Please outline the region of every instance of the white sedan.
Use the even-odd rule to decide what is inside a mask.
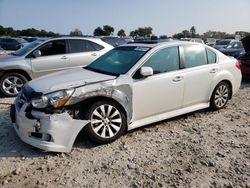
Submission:
[[[126,131],[152,123],[183,114],[209,107],[215,110],[223,108],[240,87],[241,79],[240,65],[236,59],[227,57],[218,51],[204,44],[176,41],[162,43],[146,44],[137,43],[125,45],[115,48],[99,58],[87,67],[69,70],[56,73],[33,80],[24,87],[16,99],[11,109],[11,116],[16,132],[23,141],[34,146],[48,151],[65,152],[70,152],[76,137],[81,130],[86,131],[92,141],[100,143],[106,143],[114,141]]]

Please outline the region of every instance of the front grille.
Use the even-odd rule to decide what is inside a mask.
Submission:
[[[27,101],[27,99],[26,95],[23,91],[23,89],[19,95],[16,100],[17,110],[19,111],[22,107]]]
[[[28,83],[27,85],[24,86],[21,91],[16,100],[16,102],[17,110],[19,111],[25,103],[29,103],[33,98],[37,98],[43,95],[41,94],[43,93],[37,92],[36,92],[32,89],[34,88],[29,87]]]
[[[28,102],[27,95],[25,92],[22,92],[19,98],[19,102],[23,104],[27,102]]]
[[[41,92],[37,92],[27,84],[27,85],[24,86],[22,90],[23,97],[25,98],[26,102],[30,102],[32,99],[37,98],[43,95],[42,94]]]

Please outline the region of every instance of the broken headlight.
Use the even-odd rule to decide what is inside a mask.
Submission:
[[[72,95],[74,93],[75,89],[70,89],[68,90],[62,90],[47,94],[48,95],[41,96],[41,97],[37,99],[33,99],[31,102],[32,106],[36,108],[45,108],[51,106],[55,107],[53,108],[58,108],[64,106],[69,99]]]

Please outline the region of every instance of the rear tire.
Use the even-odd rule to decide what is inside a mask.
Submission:
[[[4,74],[0,80],[0,89],[2,94],[7,97],[13,97],[17,96],[17,95],[25,84],[26,83],[29,81],[22,75],[18,73],[6,73],[8,74]]]
[[[124,132],[127,125],[126,121],[126,117],[121,107],[116,103],[112,101],[106,100],[102,101],[95,102],[92,106],[91,106],[86,114],[86,119],[90,120],[90,122],[86,127],[86,131],[88,135],[91,140],[97,143],[103,144],[111,142],[115,140],[121,136]]]
[[[224,81],[222,81],[216,86],[211,97],[210,102],[210,108],[213,110],[217,110],[223,108],[227,103],[229,99],[231,94],[231,90],[228,84]]]

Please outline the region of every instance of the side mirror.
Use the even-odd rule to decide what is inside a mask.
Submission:
[[[153,75],[153,69],[150,67],[141,67],[140,71],[140,75],[144,77],[148,77]]]
[[[40,50],[36,50],[32,53],[34,57],[40,57],[41,55],[41,51]]]

